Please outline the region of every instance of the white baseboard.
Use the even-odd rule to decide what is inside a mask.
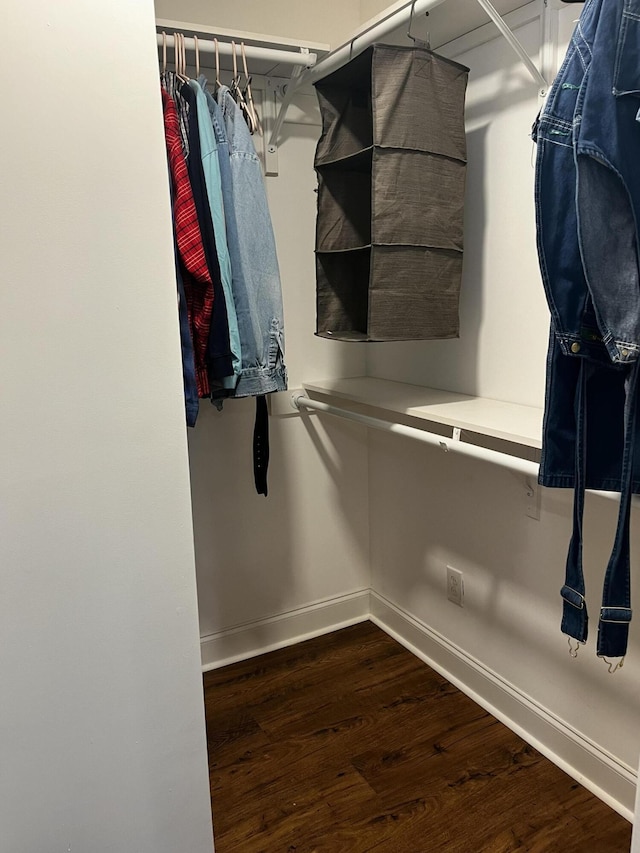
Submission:
[[[237,661],[246,659],[340,629],[369,619],[370,607],[370,590],[366,589],[316,603],[267,618],[236,626],[201,638],[202,671],[209,671]]]
[[[461,690],[567,773],[628,820],[633,822],[637,772],[608,753],[464,651],[417,619],[372,590],[370,620]]]

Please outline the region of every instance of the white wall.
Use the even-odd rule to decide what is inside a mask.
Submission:
[[[360,0],[360,22],[366,22],[382,13],[389,7],[397,4],[386,3],[386,0]]]
[[[201,632],[203,639],[203,662],[213,663],[209,638],[242,625],[259,648],[268,642],[257,623],[278,615],[288,617],[297,610],[369,588],[366,433],[362,428],[337,422],[321,425],[294,417],[271,417],[270,422],[271,455],[268,498],[257,495],[253,484],[251,442],[255,405],[252,401],[227,401],[221,414],[204,401],[196,428],[189,435]],[[286,353],[290,388],[300,387],[303,379],[363,374],[365,353],[363,349],[314,337],[315,311],[314,258],[315,176],[312,166],[318,128],[285,124],[279,155],[279,176],[266,179],[281,269],[285,315]]]
[[[267,4],[253,0],[219,0],[215,4],[202,0],[155,0],[156,16],[160,18],[201,24],[233,30],[257,33],[329,44],[334,47],[341,43],[360,24],[359,0],[326,0],[322,3],[298,2],[294,0],[271,0]]]
[[[379,434],[370,435],[370,514],[373,587],[403,611],[428,626],[541,708],[594,743],[624,771],[634,774],[640,750],[639,713],[640,631],[632,625],[629,655],[623,669],[612,676],[595,656],[595,637],[603,573],[612,539],[616,508],[612,501],[591,498],[586,517],[586,570],[592,637],[574,662],[559,629],[561,611],[559,594],[571,529],[571,494],[543,489],[540,521],[525,517],[525,483],[516,475]],[[370,375],[534,405],[542,405],[548,321],[535,251],[531,125],[539,107],[536,89],[503,40],[495,40],[457,57],[471,69],[467,103],[469,158],[466,209],[465,269],[461,307],[460,340],[370,346],[368,368]],[[464,571],[465,605],[463,610],[446,601],[445,572],[447,563]],[[538,26],[536,22],[516,31],[532,55],[537,50]],[[634,592],[636,610],[640,604],[637,588]]]
[[[197,626],[194,565],[165,156],[157,78],[151,3],[20,2],[8,0],[0,13],[5,40],[0,66],[5,81],[3,139],[0,319],[0,469],[0,671],[3,677],[0,704],[0,852],[5,853],[52,853],[56,851],[163,853],[212,851],[211,820]]]

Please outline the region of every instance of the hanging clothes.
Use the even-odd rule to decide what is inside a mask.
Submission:
[[[257,363],[257,358],[243,351],[243,346],[250,349],[251,353],[256,353],[258,349],[257,336],[260,327],[253,321],[257,313],[251,309],[253,301],[250,291],[253,281],[246,271],[242,258],[241,245],[242,222],[237,219],[235,208],[235,200],[229,143],[227,137],[225,119],[222,110],[214,98],[206,89],[206,79],[202,75],[199,81],[204,91],[213,131],[216,140],[225,225],[232,277],[232,290],[241,345],[242,358],[238,380],[244,370],[251,370]]]
[[[218,87],[218,103],[206,89],[206,80],[192,81],[170,72],[162,72],[161,82],[174,211],[177,285],[179,300],[187,424],[194,425],[197,415],[197,397],[207,396],[220,408],[224,397],[256,396],[256,416],[253,440],[253,463],[256,491],[266,496],[269,455],[268,411],[264,394],[287,388],[286,368],[284,364],[284,328],[281,286],[274,238],[260,162],[242,112],[227,86]]]
[[[561,596],[563,604],[562,631],[579,644],[587,641],[588,621],[582,560],[585,488],[621,491],[621,501],[613,549],[606,568],[598,628],[597,654],[605,658],[625,656],[631,617],[629,535],[631,494],[640,492],[640,419],[637,415],[638,357],[640,350],[640,282],[637,224],[640,213],[640,127],[638,120],[640,85],[637,58],[640,45],[639,0],[587,0],[560,70],[532,132],[537,144],[536,183],[536,210],[539,259],[551,320],[540,480],[543,485],[575,488],[573,527]]]
[[[247,299],[239,309],[239,318],[244,324],[249,345],[242,344],[242,369],[234,396],[257,396],[253,443],[254,481],[258,494],[268,495],[267,477],[269,449],[268,411],[264,394],[273,391],[285,390],[287,386],[286,369],[284,365],[284,329],[282,297],[276,249],[260,162],[242,112],[234,100],[228,87],[223,86],[218,89],[218,98],[229,146],[232,197],[231,214],[236,220],[233,232],[237,238],[237,257],[245,287],[239,293]]]
[[[241,345],[233,289],[231,265],[227,241],[218,146],[205,94],[199,82],[192,80],[189,83],[195,94],[202,163],[214,233],[216,250],[221,280],[227,312],[228,326],[233,370],[233,374],[224,377],[222,385],[226,389],[235,389],[241,368]]]
[[[235,228],[230,229],[238,240],[236,256],[246,286],[237,295],[243,304],[236,304],[241,335],[242,370],[233,396],[242,397],[286,390],[287,376],[284,361],[284,324],[281,287],[276,248],[260,162],[250,133],[240,109],[234,100],[227,86],[220,86],[217,97],[224,121],[230,156],[232,203],[229,210],[225,207],[227,218],[235,218]]]
[[[188,171],[201,230],[205,255],[213,285],[214,299],[209,334],[206,359],[210,388],[221,386],[224,377],[233,376],[233,363],[231,351],[228,317],[217,253],[211,210],[208,199],[205,177],[203,168],[196,101],[196,95],[186,81],[181,88],[181,94],[184,100],[189,106],[189,142],[190,152],[187,162]]]
[[[193,345],[198,394],[201,398],[210,394],[207,370],[207,348],[213,301],[213,286],[205,256],[201,231],[180,139],[179,121],[174,101],[166,91],[162,90],[166,144],[174,191],[174,215],[176,239],[180,258],[190,328]]]
[[[161,87],[172,99],[176,108],[179,125],[179,130],[181,146],[185,160],[189,157],[189,107],[182,97],[181,90],[183,82],[175,72],[164,70],[160,76]]]

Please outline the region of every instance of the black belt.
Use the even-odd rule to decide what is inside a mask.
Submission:
[[[268,495],[267,477],[269,458],[269,424],[267,403],[265,394],[256,397],[256,414],[253,437],[253,453],[254,477],[257,494]]]

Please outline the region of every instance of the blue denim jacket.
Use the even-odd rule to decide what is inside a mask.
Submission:
[[[241,343],[242,366],[234,397],[253,396],[287,389],[287,375],[284,363],[284,325],[281,286],[275,243],[261,167],[250,133],[240,110],[226,86],[221,86],[217,95],[228,141],[231,187],[225,187],[224,169],[221,169],[228,242],[233,272],[233,291]]]
[[[562,630],[580,643],[587,640],[587,615],[582,564],[582,529],[585,487],[621,490],[621,504],[613,550],[606,569],[598,633],[598,655],[624,656],[631,616],[629,585],[629,535],[631,491],[639,491],[640,419],[636,417],[640,331],[640,297],[636,224],[640,206],[640,127],[636,120],[639,104],[640,0],[587,0],[560,70],[533,130],[538,146],[536,170],[536,209],[540,266],[552,320],[548,362],[540,482],[549,486],[575,486],[574,522],[562,592],[563,606]]]

